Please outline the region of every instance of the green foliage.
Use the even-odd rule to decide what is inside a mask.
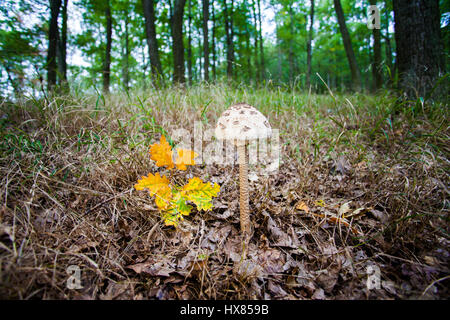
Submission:
[[[234,69],[233,79],[236,83],[259,84],[269,83],[296,89],[304,89],[307,69],[306,60],[306,45],[308,36],[310,1],[274,0],[227,0],[229,16],[233,23]],[[30,87],[32,95],[39,96],[43,94],[41,88],[45,75],[49,6],[46,0],[15,1],[3,0],[0,5],[0,94],[8,96],[14,91],[17,99]],[[109,0],[112,16],[111,86],[113,90],[127,90],[134,87],[148,88],[150,84],[150,65],[141,0]],[[68,57],[74,52],[75,63],[69,66],[69,78],[72,90],[98,90],[101,86],[106,44],[106,23],[105,12],[107,1],[87,0],[70,0],[69,7]],[[336,17],[332,0],[315,0],[315,12],[312,53],[312,85],[315,92],[326,92],[326,88],[316,74],[320,74],[330,88],[343,92],[350,87],[351,77]],[[373,56],[372,32],[366,26],[366,9],[369,2],[361,0],[341,0],[346,20],[362,78],[362,88],[369,90],[372,86],[372,76],[371,67]],[[210,47],[210,79],[214,65],[219,82],[227,73],[224,1],[210,1],[210,21],[208,25]],[[193,82],[203,80],[203,57],[202,2],[198,0],[186,1],[183,32],[187,60],[188,31],[191,35]],[[170,18],[173,10],[173,1],[154,1],[155,7],[157,37],[164,78],[168,80],[173,73],[173,60]],[[385,81],[390,87],[395,79],[395,41],[393,33],[393,12],[392,0],[378,1],[381,17],[382,57]],[[263,17],[271,11],[275,13],[273,19],[263,18],[263,28],[272,27],[275,32],[263,38],[264,70],[265,79],[260,79],[261,55],[259,47],[258,3],[261,3]],[[449,4],[441,0],[442,23],[442,34],[447,64],[449,48]],[[80,53],[85,63],[78,65]],[[189,26],[188,17],[189,10],[192,20]],[[214,31],[214,46],[212,36]]]

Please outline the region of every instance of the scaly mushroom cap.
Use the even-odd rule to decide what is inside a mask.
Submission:
[[[255,108],[245,103],[239,103],[232,106],[224,112],[218,120],[215,132],[217,139],[222,140],[232,140],[236,145],[240,142],[244,142],[249,140],[262,139],[270,137],[272,132],[270,124],[264,115]]]

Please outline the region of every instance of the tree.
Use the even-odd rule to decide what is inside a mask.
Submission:
[[[438,0],[393,0],[395,27],[395,36],[397,48],[397,59],[399,79],[398,85],[399,89],[403,91],[410,97],[420,96],[424,97],[428,94],[441,74],[445,72],[445,62],[443,54],[443,46],[441,41],[439,4]]]
[[[156,84],[158,80],[162,80],[163,73],[158,48],[158,44],[156,36],[155,17],[154,4],[153,0],[142,0],[142,4],[144,13],[147,44],[149,53],[153,83]]]
[[[374,27],[373,31],[373,43],[374,41],[373,50],[373,55],[372,70],[374,83],[373,86],[375,90],[381,89],[383,83],[382,70],[381,46],[381,34],[380,29]],[[370,5],[376,6],[377,0],[370,0]]]
[[[264,52],[263,45],[262,28],[262,24],[261,5],[260,0],[257,0],[258,10],[259,31],[259,35],[260,41],[259,39],[260,57],[261,77],[262,80],[266,79],[265,78],[265,67]]]
[[[61,4],[61,0],[50,0],[50,22],[48,34],[48,38],[49,42],[47,56],[47,79],[48,91],[52,91],[56,84],[57,76],[57,53],[58,31],[58,18],[60,10]]]
[[[341,4],[340,0],[333,0],[335,9],[342,38],[348,62],[351,72],[353,89],[359,92],[361,84],[361,80],[360,73],[358,68],[356,58],[352,46],[351,38],[346,25],[344,14]]]
[[[106,5],[105,11],[106,25],[106,46],[104,58],[103,69],[103,93],[105,94],[109,93],[110,81],[111,58],[112,38],[112,20],[110,0],[107,0]]]
[[[208,82],[209,80],[209,46],[208,35],[209,7],[209,0],[202,0],[203,8],[203,44],[204,66],[204,80]]]
[[[216,35],[216,20],[215,13],[214,0],[212,3],[212,28],[212,56],[213,60],[212,65],[213,79],[216,80],[216,45],[215,41]]]
[[[255,55],[256,77],[256,83],[259,83],[262,72],[260,61],[258,58],[258,52],[259,44],[258,46],[259,41],[258,22],[258,18],[256,8],[256,0],[252,0],[252,10],[255,28],[255,37],[254,41]]]
[[[34,84],[39,82],[34,78],[27,78],[30,74],[30,67],[44,65],[47,57],[43,57],[39,52],[38,47],[42,41],[41,35],[43,38],[48,34],[43,32],[39,26],[43,20],[48,18],[42,15],[35,25],[31,23],[24,24],[25,18],[35,9],[27,3],[10,0],[11,1],[4,1],[4,6],[0,6],[0,37],[0,96],[11,96],[10,91],[12,89],[17,100],[22,99],[23,91],[30,88],[34,91]],[[42,8],[47,8],[48,4],[43,2]],[[39,90],[43,89],[42,85]],[[42,75],[38,74],[39,78]]]
[[[184,9],[186,0],[175,0],[174,4],[173,13],[171,19],[172,46],[174,66],[174,74],[173,79],[174,83],[185,83],[185,78],[184,55],[183,32],[182,30],[183,26],[183,21]]]
[[[232,79],[233,77],[234,52],[233,31],[233,22],[232,18],[233,12],[233,0],[231,2],[231,8],[229,9],[227,5],[227,0],[223,0],[224,9],[225,27],[226,39],[227,55],[227,75],[228,79]]]
[[[58,35],[57,55],[58,61],[58,69],[60,80],[60,86],[67,86],[67,63],[66,59],[67,51],[67,25],[68,17],[67,12],[68,0],[64,0],[61,10],[62,21],[61,26],[61,30],[60,35]]]
[[[314,30],[313,28],[314,20],[314,8],[315,2],[314,0],[310,0],[310,19],[309,17],[310,24],[308,33],[307,50],[307,62],[306,83],[306,87],[309,91],[310,85],[311,72],[312,54],[312,42]]]
[[[193,78],[192,61],[192,2],[193,1],[189,0],[188,5],[188,54],[187,52],[188,59],[187,63],[188,67],[188,82],[191,87]]]

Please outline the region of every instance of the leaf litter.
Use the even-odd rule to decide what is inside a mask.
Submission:
[[[50,149],[40,157],[7,155],[1,161],[2,177],[0,219],[0,256],[1,266],[0,297],[7,298],[77,299],[399,299],[449,299],[448,177],[432,158],[423,158],[421,162],[410,162],[401,142],[394,146],[403,152],[404,157],[391,157],[389,146],[378,140],[362,141],[368,149],[362,154],[337,146],[345,156],[331,153],[327,140],[315,147],[315,153],[307,151],[312,126],[308,119],[298,118],[306,127],[282,136],[282,161],[278,172],[267,176],[251,173],[250,203],[253,232],[248,248],[247,260],[242,257],[243,245],[239,228],[238,167],[210,165],[189,166],[185,172],[174,174],[174,179],[182,180],[188,177],[202,177],[220,185],[221,189],[210,212],[194,211],[176,228],[162,225],[157,208],[144,192],[133,191],[131,187],[145,173],[156,173],[158,169],[147,160],[147,148],[122,144],[118,155],[111,161],[111,150],[95,152],[88,148],[78,151],[71,148],[77,141],[58,144],[58,159]],[[74,291],[66,287],[67,269],[71,265],[80,266],[83,288]],[[379,289],[369,290],[367,284],[368,266],[378,266],[382,283]],[[73,137],[78,135],[74,120],[68,117],[60,120],[60,126]],[[291,120],[291,114],[287,112],[270,120],[281,127]],[[156,116],[161,125],[182,120],[175,116],[168,121],[166,112]],[[105,130],[116,131],[115,122],[105,118]],[[34,161],[40,161],[44,168],[38,173],[31,170]],[[302,142],[297,152],[288,146],[291,141]],[[160,138],[160,133],[150,133],[149,145]],[[86,166],[81,159],[87,156],[95,160]],[[35,135],[46,138],[47,130],[40,130]]]

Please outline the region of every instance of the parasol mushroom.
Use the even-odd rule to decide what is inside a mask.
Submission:
[[[246,154],[246,145],[250,140],[263,139],[270,137],[272,132],[270,124],[264,115],[251,105],[244,103],[239,103],[232,106],[222,114],[218,120],[215,132],[216,137],[220,140],[228,140],[237,146],[238,152],[240,192],[240,219],[241,231],[244,236],[250,236],[249,202],[248,177],[248,166]]]

